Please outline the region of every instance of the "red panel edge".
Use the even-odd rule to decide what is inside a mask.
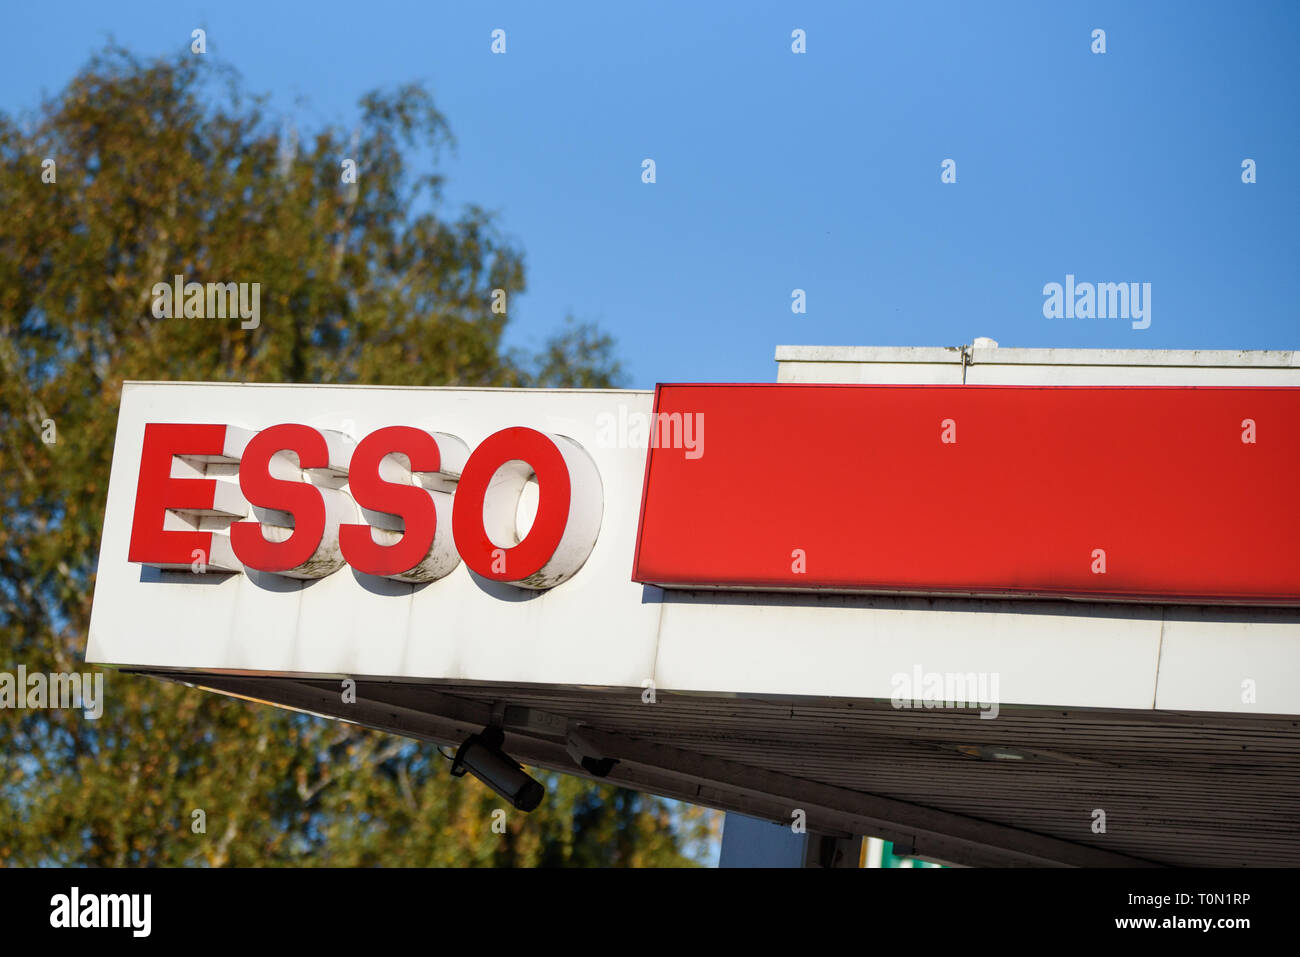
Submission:
[[[653,459],[651,443],[647,442],[646,455],[646,463],[644,471],[638,520],[636,541],[631,581],[636,583],[654,584],[645,580],[640,568],[642,535],[644,527],[650,479],[651,465]],[[654,399],[652,405],[652,426],[657,419],[661,390],[668,384],[656,383]]]

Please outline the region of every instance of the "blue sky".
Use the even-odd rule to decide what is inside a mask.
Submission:
[[[273,107],[305,125],[352,122],[362,92],[420,79],[428,84],[460,144],[443,162],[450,208],[472,201],[499,212],[499,226],[526,251],[529,291],[511,303],[510,345],[536,348],[569,312],[612,332],[634,388],[665,381],[772,381],[776,344],[954,345],[987,334],[1006,346],[1157,348],[1300,348],[1300,184],[1300,4],[1292,3],[534,3],[173,3],[11,4],[0,40],[0,109],[17,113],[58,91],[110,37],[140,55],[186,50],[194,27],[208,30],[209,56],[234,64],[251,90],[271,92]],[[1122,319],[1044,319],[1042,287],[1069,274],[1084,282],[1151,282],[1151,327],[1135,331]],[[506,30],[507,54],[491,54],[491,31]],[[807,314],[790,311],[795,287],[807,290]],[[791,53],[793,29],[806,30],[807,54]],[[1257,161],[1257,184],[1240,182],[1245,158]],[[957,183],[940,183],[941,163],[956,161]],[[640,181],[644,158],[656,161],[657,183]],[[1106,30],[1106,53],[1090,52],[1095,28]]]

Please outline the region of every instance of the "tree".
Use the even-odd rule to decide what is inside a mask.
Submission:
[[[193,56],[147,63],[110,48],[26,122],[0,115],[0,504],[0,649],[29,672],[80,672],[121,381],[156,379],[490,385],[616,385],[611,339],[574,323],[534,358],[501,351],[505,303],[524,288],[523,258],[477,206],[450,220],[439,215],[441,178],[416,171],[411,156],[453,144],[445,121],[419,86],[364,97],[358,130],[320,129],[302,144],[272,128],[261,99],[246,97],[237,77]],[[682,864],[684,846],[710,832],[712,816],[649,797],[554,774],[547,802],[532,815],[506,814],[506,836],[492,832],[492,811],[506,804],[473,779],[452,780],[433,746],[151,679],[107,672],[103,717],[58,710],[0,712],[0,864]],[[152,312],[152,288],[178,274],[188,281],[259,282],[261,315],[256,329],[220,319],[158,319]]]

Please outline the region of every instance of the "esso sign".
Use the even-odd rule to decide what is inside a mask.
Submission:
[[[128,560],[143,565],[187,571],[261,572],[302,579],[323,578],[347,564],[360,573],[411,583],[430,583],[451,573],[461,561],[482,578],[532,589],[548,589],[570,578],[583,564],[597,541],[603,510],[603,487],[594,461],[574,439],[522,427],[506,428],[487,437],[472,451],[457,436],[401,425],[382,427],[355,441],[344,433],[297,424],[280,424],[255,432],[229,425],[147,423],[145,427]]]

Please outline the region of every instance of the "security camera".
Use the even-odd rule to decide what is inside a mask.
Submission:
[[[479,734],[471,735],[459,748],[452,763],[450,775],[460,777],[468,771],[519,810],[529,813],[540,804],[545,794],[544,786],[523,771],[521,766],[501,750],[504,740],[504,732],[499,727],[487,727]]]
[[[606,777],[619,759],[610,758],[602,755],[598,749],[576,729],[570,729],[566,737],[566,750],[576,763],[590,773],[597,777]]]

